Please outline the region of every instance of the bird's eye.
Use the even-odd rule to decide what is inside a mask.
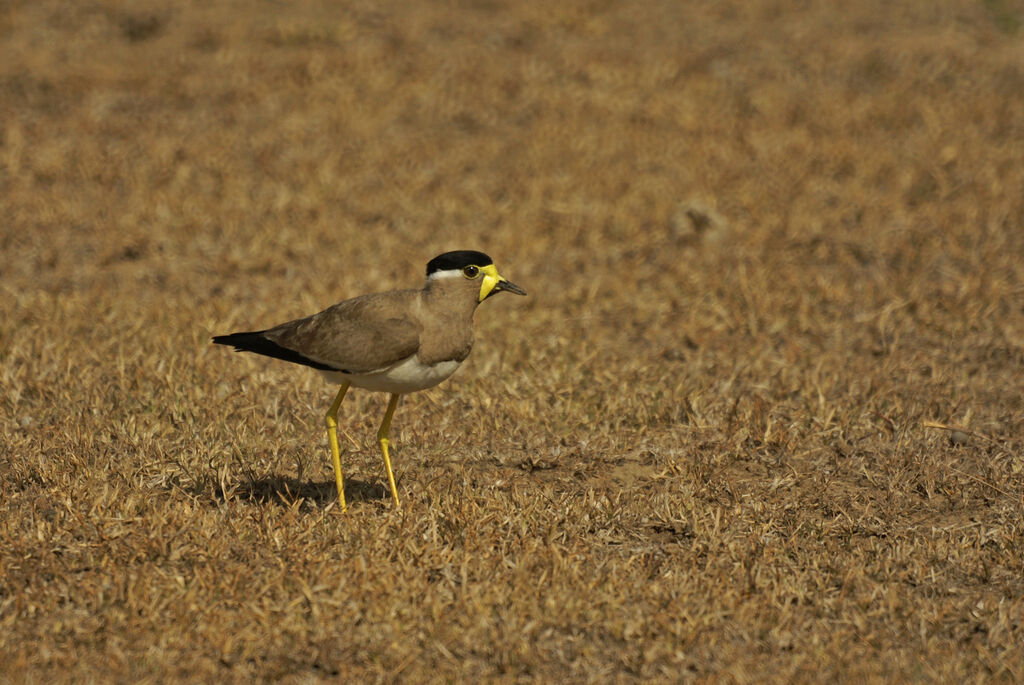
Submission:
[[[462,269],[463,275],[468,279],[472,279],[476,278],[479,274],[479,268],[474,265],[468,265]]]

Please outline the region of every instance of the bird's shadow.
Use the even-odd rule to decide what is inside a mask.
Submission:
[[[223,501],[230,499],[246,500],[262,504],[277,504],[283,506],[293,506],[296,502],[305,503],[320,508],[332,503],[337,503],[337,491],[334,481],[313,481],[272,475],[254,479],[240,479],[235,482],[215,486],[214,498]],[[389,490],[379,482],[366,481],[355,478],[346,478],[344,482],[344,491],[346,503],[350,505],[357,502],[390,499]]]

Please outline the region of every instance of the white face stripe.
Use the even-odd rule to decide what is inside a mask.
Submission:
[[[449,269],[445,270],[435,271],[428,276],[428,281],[437,278],[448,278],[457,277],[464,278],[461,269]]]
[[[481,281],[477,301],[481,302],[494,292],[497,286],[506,279],[500,277],[493,263],[482,266],[474,265],[467,265],[457,269],[448,269],[436,271],[430,274],[427,279],[428,284],[436,277],[440,278],[461,277],[466,278],[471,281]],[[471,278],[464,273],[470,268],[475,269],[477,273]]]

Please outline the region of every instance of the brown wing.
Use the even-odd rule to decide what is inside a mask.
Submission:
[[[308,359],[331,368],[352,373],[365,373],[385,368],[414,354],[419,348],[420,325],[410,311],[418,292],[410,290],[363,296],[342,302],[312,316],[282,324],[262,332],[263,337]]]

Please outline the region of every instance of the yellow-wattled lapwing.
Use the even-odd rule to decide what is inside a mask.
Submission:
[[[268,329],[214,337],[212,342],[318,369],[328,380],[341,386],[327,413],[326,422],[340,509],[346,509],[337,437],[337,412],[350,386],[392,394],[377,436],[392,497],[396,505],[399,501],[388,452],[388,432],[400,395],[433,387],[449,377],[469,355],[473,344],[473,315],[478,304],[501,290],[525,296],[524,290],[500,276],[490,257],[478,251],[455,251],[442,254],[429,261],[426,268],[427,279],[423,288],[371,294],[346,300],[312,316],[288,322]]]

